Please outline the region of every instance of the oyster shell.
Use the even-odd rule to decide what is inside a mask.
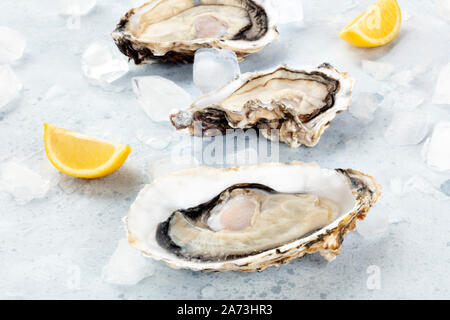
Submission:
[[[293,69],[283,65],[268,71],[244,74],[236,80],[223,87],[201,97],[194,102],[188,110],[183,110],[171,115],[171,120],[176,129],[181,130],[192,135],[216,135],[225,134],[228,129],[239,129],[258,128],[267,139],[282,141],[295,148],[304,145],[311,147],[317,144],[322,134],[337,114],[342,111],[348,109],[350,103],[353,80],[348,74],[339,72],[329,64],[325,63],[316,68]]]
[[[315,163],[292,162],[288,163],[272,163],[226,169],[202,167],[186,170],[160,178],[142,190],[131,207],[126,222],[129,242],[148,256],[166,262],[170,267],[206,271],[251,271],[262,270],[271,265],[279,266],[305,254],[319,251],[324,258],[331,262],[337,255],[346,233],[353,230],[357,219],[363,219],[370,208],[378,199],[381,193],[381,187],[375,179],[363,173],[349,169],[322,169]]]
[[[268,1],[259,0],[152,0],[137,8],[131,9],[120,21],[113,32],[112,36],[120,51],[132,59],[137,64],[159,61],[163,62],[182,63],[192,62],[196,49],[211,47],[234,50],[239,60],[249,54],[260,50],[278,37],[278,33],[274,24],[273,10]]]

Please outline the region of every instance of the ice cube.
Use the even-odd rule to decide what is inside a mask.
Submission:
[[[169,121],[169,115],[177,109],[185,109],[191,104],[192,98],[190,94],[173,82],[165,78],[158,76],[145,76],[141,77],[136,77],[132,79],[132,84],[133,90],[140,104],[148,116],[154,121],[160,122],[163,121]]]
[[[392,81],[400,85],[405,86],[409,85],[409,84],[415,77],[414,73],[410,70],[404,70],[394,74],[392,77]]]
[[[396,211],[392,213],[391,213],[388,218],[389,224],[398,224],[403,222],[408,221],[408,215],[403,212]]]
[[[198,160],[193,157],[189,156],[183,156],[179,157],[168,157],[155,161],[149,165],[148,172],[149,177],[153,180],[171,173],[199,166]]]
[[[49,181],[50,186],[57,186],[61,178],[61,172],[55,168],[47,158],[45,155],[45,158],[40,159],[38,163],[37,172],[42,178]]]
[[[397,84],[406,87],[421,74],[426,73],[427,69],[425,65],[413,65],[415,66],[410,66],[403,70],[396,72],[392,77],[392,81]]]
[[[450,22],[450,0],[434,0],[435,7],[437,12],[442,19],[446,21]]]
[[[390,125],[387,129],[385,133],[385,138],[390,144],[395,145],[401,146],[406,145],[414,145],[420,143],[424,139],[428,132],[428,119],[427,115],[417,112],[399,112],[394,114],[393,118]]]
[[[394,71],[394,65],[388,63],[384,63],[376,62],[368,60],[362,60],[361,63],[363,70],[366,72],[375,79],[378,80],[384,80],[388,78]]]
[[[102,280],[108,283],[122,285],[134,285],[144,279],[153,275],[154,273],[154,268],[153,261],[145,257],[136,249],[131,246],[126,239],[120,240],[116,249],[109,261],[102,271]]]
[[[401,196],[404,194],[403,186],[404,184],[401,178],[395,177],[390,180],[390,188],[394,195]]]
[[[440,188],[441,192],[450,197],[450,179],[441,184]]]
[[[0,65],[0,109],[5,106],[15,98],[18,94],[22,88],[22,84],[21,82],[14,73],[10,66],[6,65]]]
[[[439,171],[446,171],[450,170],[450,122],[448,121],[446,122],[441,122],[435,125],[431,137],[424,146],[424,150],[426,155],[426,161],[428,166]]]
[[[277,12],[278,16],[277,20],[277,24],[285,24],[294,22],[303,24],[304,17],[303,10],[303,0],[277,0],[272,2]]]
[[[20,204],[24,204],[34,199],[43,198],[47,193],[49,189],[50,183],[49,181],[43,178],[38,174],[18,162],[12,161],[4,163],[0,166],[0,190],[8,193]]]
[[[407,90],[395,89],[390,92],[386,98],[386,104],[390,108],[397,109],[395,110],[411,111],[415,109],[423,103],[425,99],[425,97],[423,93],[419,91],[415,90]]]
[[[19,59],[22,57],[24,50],[26,46],[26,41],[22,34],[17,31],[4,26],[0,26],[0,64],[5,63],[10,63]]]
[[[404,185],[403,190],[404,194],[407,194],[411,192],[417,192],[422,194],[431,196],[438,200],[450,200],[447,196],[438,190],[427,180],[420,176],[414,175],[407,180]]]
[[[151,128],[154,130],[148,131],[143,129],[139,129],[136,131],[136,135],[139,140],[154,149],[161,150],[167,148],[174,138],[172,132],[168,130],[166,130]]]
[[[449,104],[450,106],[450,63],[447,64],[447,65],[443,67],[439,74],[432,101],[435,104]]]
[[[194,60],[193,71],[193,80],[195,85],[202,93],[206,93],[222,87],[240,75],[240,69],[236,55],[233,51],[226,49],[206,48],[208,49],[201,49],[196,51]]]
[[[372,212],[372,211],[366,215],[365,219],[361,221],[358,221],[356,228],[357,232],[364,237],[367,238],[385,233],[388,229],[389,225],[389,217],[386,211],[380,210],[382,211]]]
[[[354,117],[363,121],[369,122],[373,120],[374,113],[378,107],[383,98],[380,94],[368,92],[362,92],[357,95],[354,102],[350,107],[349,111]]]
[[[60,86],[56,84],[56,85],[51,86],[45,94],[44,97],[45,100],[51,100],[57,98],[59,98],[67,94],[66,90]]]
[[[128,60],[117,52],[110,46],[95,42],[90,45],[83,54],[82,59],[82,68],[85,76],[101,83],[111,83],[118,79],[127,73],[129,69]]]
[[[59,0],[58,4],[59,6],[58,10],[60,14],[65,15],[79,15],[77,16],[89,14],[88,13],[96,6],[96,0]]]

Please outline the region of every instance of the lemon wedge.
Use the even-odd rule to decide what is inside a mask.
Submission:
[[[400,29],[401,21],[401,11],[396,0],[379,0],[368,8],[348,25],[339,33],[339,36],[350,44],[361,47],[375,47],[383,45],[393,40],[397,35]]]
[[[111,143],[91,136],[61,128],[45,123],[44,139],[47,156],[51,163],[59,170],[69,175],[81,178],[96,178],[105,176],[115,171],[124,163],[131,151],[130,147],[126,145]]]

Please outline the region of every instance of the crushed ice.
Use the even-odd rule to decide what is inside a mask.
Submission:
[[[434,0],[434,3],[436,11],[440,17],[444,20],[448,22],[450,22],[450,0]]]
[[[167,148],[170,144],[175,139],[173,131],[169,131],[168,129],[162,129],[152,128],[151,131],[140,128],[136,132],[136,136],[138,139],[140,141],[154,149],[163,150]]]
[[[414,175],[407,180],[403,186],[403,190],[404,194],[406,194],[414,191],[423,194],[431,196],[438,200],[450,200],[450,198],[435,188],[429,181],[422,177],[417,175]]]
[[[425,99],[425,95],[421,91],[415,90],[406,90],[396,89],[389,92],[386,97],[386,102],[384,104],[395,110],[400,111],[400,110],[405,111],[411,111],[417,108],[423,103]]]
[[[17,77],[9,65],[0,65],[0,110],[13,100],[19,93],[23,87],[21,81]]]
[[[360,120],[367,122],[373,121],[374,114],[380,104],[383,100],[383,96],[377,93],[367,92],[361,92],[356,96],[355,100],[351,105],[349,111],[351,115]]]
[[[277,0],[272,2],[277,12],[277,24],[282,24],[295,23],[303,25],[304,21],[303,2],[302,0]]]
[[[32,200],[45,197],[50,187],[50,182],[32,170],[16,161],[9,161],[0,165],[0,190],[8,193],[13,196],[17,203],[24,204]]]
[[[375,79],[378,80],[384,80],[391,76],[394,71],[394,65],[393,65],[389,63],[384,63],[367,60],[362,60],[361,62],[362,68],[363,70]]]
[[[390,125],[387,129],[385,133],[385,138],[390,144],[395,145],[401,146],[406,145],[414,145],[420,143],[424,139],[428,132],[428,119],[427,115],[417,112],[399,112],[394,114]]]
[[[4,26],[0,26],[0,64],[6,63],[10,63],[17,60],[21,58],[24,52],[26,45],[26,41],[24,37],[21,33],[17,31]]]
[[[193,70],[193,80],[196,87],[203,93],[207,93],[222,87],[236,78],[240,75],[240,69],[236,55],[232,50],[211,48],[204,49],[196,50],[194,61]]]
[[[110,84],[123,76],[129,71],[129,67],[127,59],[111,46],[97,42],[93,42],[84,52],[82,58],[82,69],[86,77],[90,79],[95,83],[102,84]]]
[[[427,141],[424,146],[423,152],[425,156],[427,165],[432,168],[439,171],[446,171],[450,170],[450,121],[445,122],[440,122],[436,124],[433,130],[431,137]]]
[[[179,109],[185,109],[189,107],[192,101],[191,95],[186,91],[173,82],[165,78],[158,76],[145,76],[141,77],[136,77],[132,79],[132,84],[133,90],[141,106],[147,115],[155,122],[169,121],[169,115]]]
[[[449,63],[443,67],[439,74],[435,88],[434,94],[433,95],[432,102],[435,104],[446,104],[450,105],[450,63]]]
[[[153,275],[154,273],[154,261],[144,257],[141,252],[131,246],[126,239],[120,240],[116,249],[112,255],[107,265],[102,269],[102,280],[108,283],[122,285],[134,285],[144,279]]]
[[[450,179],[441,184],[440,189],[440,191],[449,197],[450,197]]]
[[[45,100],[50,100],[62,97],[66,95],[67,93],[65,89],[61,86],[57,84],[50,87],[45,94],[44,97]]]
[[[376,212],[369,212],[364,220],[357,222],[356,230],[363,237],[367,238],[383,234],[388,230],[389,224],[389,217],[386,211],[381,210]]]
[[[417,175],[413,175],[407,179],[402,179],[398,177],[392,178],[390,182],[390,188],[393,193],[397,196],[403,196],[408,195],[412,193],[417,194],[417,193],[433,197],[437,200],[450,200],[450,198],[433,186],[433,184],[426,179],[421,176]]]

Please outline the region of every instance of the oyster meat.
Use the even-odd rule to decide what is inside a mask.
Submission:
[[[172,267],[206,271],[231,271],[236,270],[251,271],[262,270],[271,265],[279,266],[305,254],[319,251],[329,262],[338,254],[345,234],[355,228],[356,218],[362,219],[381,194],[381,188],[374,178],[355,170],[321,169],[318,165],[299,162],[273,163],[227,169],[218,169],[203,167],[191,169],[163,177],[143,189],[132,206],[126,219],[129,242],[148,256],[164,261]]]
[[[239,128],[244,129],[255,128],[260,130],[265,137],[272,140],[285,142],[292,147],[299,147],[300,145],[313,146],[317,144],[322,134],[337,114],[349,108],[353,79],[346,73],[341,73],[325,62],[317,68],[293,69],[283,65],[268,71],[244,74],[236,80],[223,87],[201,97],[194,102],[188,110],[183,110],[171,115],[171,121],[175,128],[186,132],[192,135],[204,135],[208,136],[226,134],[227,130]]]
[[[273,10],[268,1],[258,0],[153,0],[137,8],[131,9],[120,21],[113,32],[112,36],[120,51],[132,59],[138,64],[156,61],[178,63],[185,63],[192,62],[196,50],[202,48],[210,48],[229,49],[234,51],[240,60],[248,54],[258,51],[278,37],[278,33],[273,20]]]

